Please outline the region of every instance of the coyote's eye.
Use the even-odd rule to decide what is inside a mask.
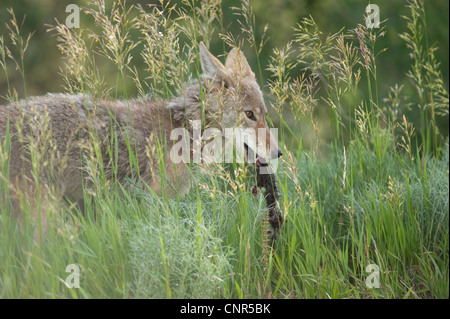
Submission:
[[[252,111],[245,111],[246,116],[250,119],[252,120],[256,120],[256,119]]]

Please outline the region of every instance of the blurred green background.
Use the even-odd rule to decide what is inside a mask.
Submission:
[[[6,25],[10,18],[7,8],[12,8],[20,22],[26,16],[21,32],[25,36],[31,32],[35,32],[31,40],[25,56],[25,67],[27,95],[39,95],[49,92],[63,92],[63,82],[58,70],[63,64],[62,56],[56,46],[56,38],[49,33],[47,24],[55,24],[55,19],[64,22],[68,14],[64,11],[68,4],[75,3],[81,6],[87,6],[90,1],[30,0],[2,0],[0,4],[0,36],[3,36],[8,47],[13,48]],[[262,35],[265,24],[269,25],[268,34],[269,39],[260,56],[263,73],[263,84],[271,76],[265,68],[274,49],[282,46],[293,37],[293,28],[305,17],[312,16],[325,34],[338,32],[343,26],[348,30],[363,22],[364,13],[369,1],[349,0],[345,1],[327,0],[260,0],[251,2],[256,18],[256,30],[257,39]],[[406,2],[402,0],[394,1],[371,1],[379,6],[381,19],[386,20],[386,35],[377,42],[378,50],[389,48],[377,58],[380,98],[386,97],[389,88],[395,84],[405,84],[404,94],[410,96],[416,95],[406,74],[411,64],[408,49],[398,35],[406,31],[406,23],[402,16],[409,15],[409,10],[405,7]],[[439,48],[436,54],[447,87],[448,87],[449,59],[449,2],[441,0],[427,0],[425,4],[428,29],[427,33],[430,44],[437,43]],[[235,37],[244,36],[241,31],[235,13],[231,8],[240,6],[240,0],[226,0],[222,2],[223,24]],[[12,87],[16,89],[19,97],[23,97],[23,86],[21,77],[12,61],[8,60],[9,80]],[[217,55],[223,53],[224,47],[216,32],[216,37],[211,40],[211,51]],[[257,64],[254,50],[246,44],[244,51],[252,67],[256,70]],[[133,52],[133,60],[140,70],[144,69],[138,46]],[[0,96],[6,96],[7,90],[5,74],[0,71]],[[90,28],[93,22],[88,16],[81,14],[80,18],[81,28]],[[159,1],[128,1],[128,4],[146,4]],[[440,121],[440,127],[448,128],[448,116]],[[137,95],[136,89],[130,88],[128,94]],[[106,6],[111,5],[112,1],[106,1]],[[3,98],[1,104],[6,103]]]

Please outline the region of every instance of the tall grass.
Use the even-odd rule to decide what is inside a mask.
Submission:
[[[130,133],[124,132],[136,180],[120,184],[117,180],[117,133],[112,130],[107,159],[103,158],[98,137],[94,132],[83,147],[88,155],[82,161],[87,183],[83,188],[84,208],[59,197],[40,177],[42,165],[52,165],[56,171],[64,167],[64,155],[54,148],[48,114],[36,114],[35,120],[44,124],[38,133],[31,136],[20,130],[26,120],[0,128],[0,294],[2,298],[401,298],[449,298],[449,266],[449,142],[445,132],[438,132],[436,116],[448,116],[448,92],[426,34],[425,5],[420,1],[409,1],[405,30],[401,37],[411,50],[411,69],[406,76],[411,79],[418,96],[404,96],[402,86],[394,84],[388,92],[380,92],[380,82],[390,79],[376,72],[377,56],[386,49],[376,47],[376,40],[390,30],[387,21],[380,30],[370,30],[363,25],[326,35],[312,17],[306,18],[294,28],[294,38],[283,47],[274,50],[267,66],[261,65],[259,55],[270,31],[266,26],[261,40],[255,37],[256,20],[250,2],[242,1],[240,8],[234,8],[243,38],[235,37],[222,24],[222,1],[184,1],[176,6],[170,3],[136,7],[119,1],[110,6],[99,0],[83,10],[96,23],[92,29],[76,30],[59,23],[49,29],[56,37],[65,62],[61,70],[65,91],[82,93],[96,97],[110,96],[130,99],[130,87],[142,97],[148,94],[166,100],[178,93],[186,81],[197,81],[200,74],[197,44],[200,40],[207,44],[217,35],[222,40],[225,53],[233,46],[250,45],[257,58],[258,77],[266,94],[266,101],[277,116],[272,119],[279,128],[284,155],[277,172],[281,195],[280,204],[286,220],[274,247],[268,245],[268,223],[263,195],[253,195],[254,171],[249,165],[212,165],[195,167],[196,186],[186,196],[158,196],[139,181],[139,164]],[[45,184],[37,198],[47,196],[48,234],[35,243],[35,227],[28,199],[21,194],[22,221],[11,216],[8,195],[11,140],[15,134],[30,141],[35,181]],[[6,62],[7,58],[14,60],[25,84],[24,55],[29,38],[22,40],[16,17],[11,9],[11,39],[0,38],[0,62],[6,77],[11,73]],[[319,130],[317,106],[330,108],[329,126],[333,142],[324,143]],[[81,267],[80,288],[68,288],[65,284],[68,264],[77,264]],[[366,284],[370,264],[376,264],[380,271],[380,288],[369,288]],[[406,109],[415,107],[421,110],[420,124],[408,120]],[[149,144],[161,154],[166,145],[149,137]],[[147,160],[160,162],[159,176],[164,177],[164,159],[149,156]],[[273,75],[267,81],[261,76],[264,67]],[[134,64],[139,54],[145,67]],[[10,93],[6,100],[17,100],[17,95]],[[111,167],[112,174],[105,173],[105,163]]]

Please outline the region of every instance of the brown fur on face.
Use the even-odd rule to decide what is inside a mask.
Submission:
[[[218,60],[200,42],[200,57],[206,80],[206,84],[210,91],[209,98],[213,101],[207,105],[212,105],[213,113],[222,116],[216,121],[221,129],[238,127],[254,129],[256,134],[256,149],[253,151],[266,160],[281,156],[281,151],[279,150],[277,142],[270,131],[266,118],[267,114],[267,109],[264,102],[263,96],[255,77],[243,53],[237,48],[233,49],[229,54],[224,65]],[[248,116],[250,111],[252,116]]]

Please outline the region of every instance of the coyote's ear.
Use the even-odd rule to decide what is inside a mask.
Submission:
[[[227,76],[227,72],[226,69],[222,63],[208,51],[203,42],[200,42],[199,45],[200,59],[203,72],[205,77],[211,80],[215,81],[219,81],[226,80]]]
[[[225,67],[228,69],[232,69],[234,73],[235,73],[244,77],[249,77],[255,79],[255,75],[252,71],[243,53],[237,48],[233,48],[228,55],[225,63]]]

